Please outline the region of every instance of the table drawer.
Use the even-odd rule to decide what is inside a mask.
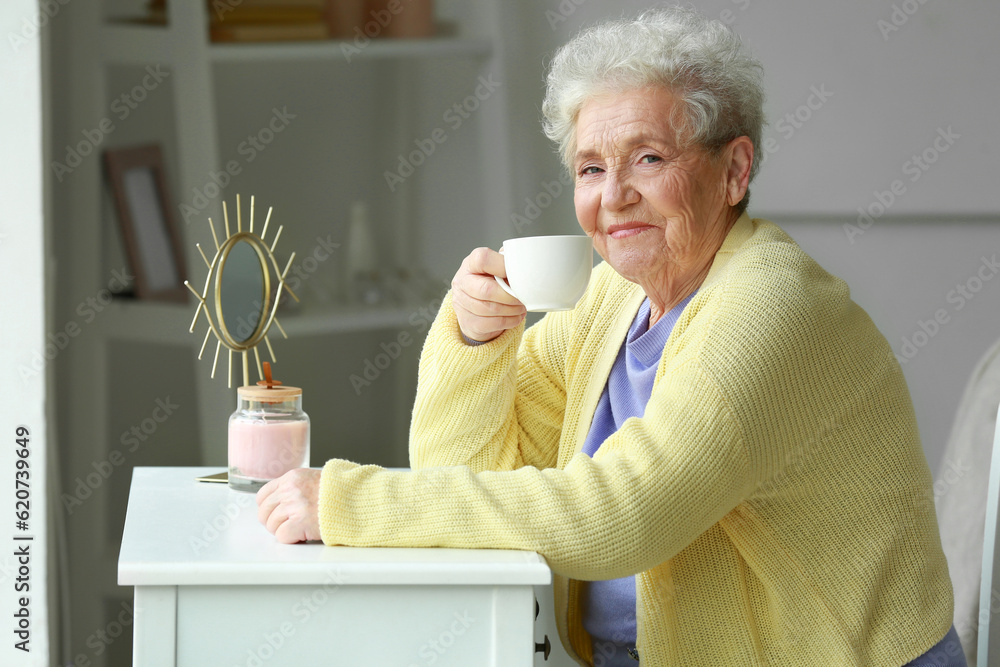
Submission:
[[[532,665],[534,601],[533,587],[343,585],[333,582],[318,586],[179,586],[177,598],[177,664],[187,666],[238,667],[325,665],[399,667],[447,666],[515,667]]]

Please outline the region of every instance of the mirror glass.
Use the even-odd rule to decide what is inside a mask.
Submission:
[[[266,269],[256,251],[248,241],[239,240],[234,243],[227,254],[220,278],[219,296],[225,328],[236,343],[244,343],[252,338],[264,315],[265,304],[264,285],[264,273]]]

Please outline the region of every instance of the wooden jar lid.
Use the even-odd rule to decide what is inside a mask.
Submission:
[[[238,387],[238,396],[243,399],[261,402],[275,403],[288,401],[302,396],[302,389],[297,387],[285,386],[279,381],[273,380],[269,361],[262,363],[264,380],[258,381],[256,385],[250,385]]]
[[[282,385],[270,387],[250,385],[237,387],[238,397],[245,399],[264,402],[281,402],[291,400],[302,396],[302,388]]]

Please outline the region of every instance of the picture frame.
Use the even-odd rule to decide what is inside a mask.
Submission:
[[[135,278],[135,294],[138,299],[179,302],[187,302],[187,294],[184,284],[186,273],[181,244],[171,206],[161,149],[158,143],[133,147],[105,150],[104,157],[106,170],[130,266]]]

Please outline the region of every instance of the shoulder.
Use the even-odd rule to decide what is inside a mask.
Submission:
[[[886,341],[865,312],[851,300],[849,288],[844,281],[826,271],[783,231],[770,221],[754,219],[738,245],[722,246],[729,256],[711,274],[683,314],[670,343],[678,356],[695,355],[713,375],[739,375],[742,382],[751,382],[751,377],[770,382],[788,381],[793,377],[814,374],[818,359],[853,367],[860,359],[878,357],[884,363],[890,362],[891,352]]]
[[[817,326],[824,317],[838,317],[851,302],[849,288],[844,281],[826,271],[787,234],[772,222],[761,219],[751,219],[749,232],[736,247],[723,248],[730,254],[704,287],[704,291],[712,296],[720,310],[720,314],[751,321],[772,320],[776,326],[799,328],[808,325]]]
[[[774,223],[763,219],[748,219],[749,229],[743,232],[743,238],[731,246],[724,245],[722,252],[728,252],[728,259],[718,272],[718,278],[727,282],[731,286],[746,283],[756,284],[773,282],[806,284],[819,283],[837,279],[828,273],[793,240],[790,236]]]

